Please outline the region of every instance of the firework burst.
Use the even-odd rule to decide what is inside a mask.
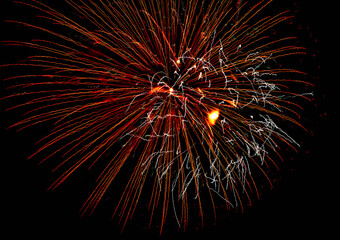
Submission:
[[[80,1],[66,0],[69,10],[58,11],[42,2],[33,0],[20,3],[38,10],[41,14],[37,17],[44,21],[42,25],[11,21],[46,33],[49,37],[26,42],[18,41],[6,41],[6,45],[29,47],[36,50],[36,54],[29,57],[23,62],[8,66],[33,68],[32,73],[8,78],[13,83],[9,89],[25,89],[26,101],[12,108],[29,108],[24,119],[12,125],[18,130],[37,124],[52,122],[54,127],[48,135],[39,141],[41,147],[30,157],[38,157],[44,152],[48,152],[42,163],[58,153],[61,158],[54,170],[62,172],[50,188],[54,189],[82,167],[101,169],[95,187],[82,207],[83,212],[92,212],[124,167],[128,164],[130,173],[122,187],[120,200],[116,202],[115,213],[124,224],[133,214],[141,197],[149,199],[150,224],[156,211],[160,211],[162,227],[170,210],[179,226],[187,226],[189,215],[188,202],[195,201],[202,220],[205,211],[215,212],[215,199],[221,199],[227,207],[243,207],[245,201],[250,202],[253,195],[258,195],[258,190],[252,171],[261,172],[267,179],[263,166],[276,167],[275,159],[280,158],[279,145],[283,143],[294,149],[299,144],[285,132],[280,123],[301,126],[297,120],[299,105],[294,100],[297,96],[308,99],[307,94],[298,94],[291,91],[289,84],[305,83],[286,76],[303,74],[297,70],[282,67],[279,60],[290,55],[304,54],[305,49],[293,45],[293,37],[275,37],[272,30],[277,25],[291,18],[286,11],[269,17],[260,15],[271,1],[261,1],[254,5],[240,1],[213,0],[209,1],[154,0],[126,1],[107,0],[95,1]],[[13,99],[16,95],[10,95],[4,99]]]

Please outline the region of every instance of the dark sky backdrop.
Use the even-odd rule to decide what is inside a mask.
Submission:
[[[207,239],[205,237],[224,239],[245,236],[272,236],[274,239],[283,235],[289,237],[298,234],[308,235],[322,227],[323,221],[318,214],[325,211],[323,204],[325,187],[321,184],[323,179],[322,174],[324,161],[332,160],[326,156],[331,152],[332,146],[328,143],[330,121],[337,116],[337,111],[332,105],[334,96],[330,87],[321,77],[320,66],[321,16],[315,13],[320,10],[314,1],[288,1],[285,5],[295,11],[297,24],[292,27],[292,33],[298,36],[301,42],[307,49],[307,56],[303,59],[305,71],[314,83],[315,102],[305,106],[302,120],[313,133],[312,135],[302,134],[300,141],[304,144],[292,162],[288,159],[282,166],[279,181],[274,184],[274,189],[263,192],[260,200],[254,200],[253,207],[245,209],[245,213],[241,214],[232,213],[221,218],[216,226],[208,226],[195,232],[192,228],[185,233],[176,233],[166,229],[163,237],[176,236],[184,236],[193,239]],[[56,176],[51,174],[47,165],[38,165],[38,161],[25,159],[36,150],[34,142],[46,134],[47,127],[34,127],[25,131],[17,133],[13,130],[3,130],[20,117],[15,113],[3,111],[7,103],[0,102],[1,106],[1,168],[4,178],[2,182],[2,199],[6,201],[2,206],[5,218],[6,228],[11,228],[11,235],[23,234],[27,237],[44,236],[48,239],[48,235],[63,237],[72,236],[80,239],[91,234],[99,238],[107,234],[107,239],[120,239],[113,237],[127,238],[137,232],[142,236],[157,236],[157,233],[145,233],[145,229],[137,225],[127,226],[125,234],[119,235],[120,227],[115,220],[111,221],[110,217],[112,213],[110,203],[104,203],[93,216],[81,218],[79,212],[82,202],[88,191],[82,184],[87,184],[86,179],[70,180],[52,193],[46,190]],[[12,32],[12,25],[4,24],[4,19],[12,19],[25,17],[30,18],[30,14],[16,8],[6,0],[1,0],[0,4],[1,14],[1,38],[9,41],[9,37],[35,38],[27,31]],[[1,46],[1,64],[14,61],[23,53],[8,49]],[[1,82],[1,94],[5,96],[4,84]],[[7,70],[3,70],[1,76],[11,74]],[[140,216],[138,221],[149,221]],[[273,7],[282,6],[274,3]],[[299,26],[300,30],[294,30]]]

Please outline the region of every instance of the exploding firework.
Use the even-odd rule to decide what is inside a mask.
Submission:
[[[253,196],[259,195],[253,172],[260,173],[270,181],[262,167],[276,168],[275,159],[280,158],[280,145],[284,144],[294,149],[299,144],[281,127],[289,125],[303,126],[297,121],[299,106],[295,101],[296,97],[308,99],[308,94],[292,92],[290,85],[308,83],[292,78],[304,73],[289,67],[284,69],[280,61],[284,58],[305,53],[305,49],[294,45],[294,37],[276,37],[273,30],[279,24],[291,18],[285,11],[272,16],[262,15],[270,1],[261,1],[254,5],[241,1],[234,2],[224,0],[198,1],[125,0],[79,1],[67,0],[67,7],[62,11],[38,1],[21,2],[41,13],[36,17],[45,22],[39,25],[16,21],[10,21],[41,31],[46,38],[29,41],[6,41],[5,45],[31,47],[36,53],[20,63],[5,66],[31,69],[32,73],[13,76],[5,80],[11,82],[10,90],[25,91],[23,103],[12,107],[26,109],[25,118],[10,127],[20,130],[33,125],[49,122],[54,124],[50,134],[39,141],[40,148],[29,158],[43,156],[42,163],[56,155],[61,157],[54,170],[61,173],[50,188],[54,189],[82,168],[100,169],[95,187],[82,207],[82,213],[92,212],[116,179],[125,177],[120,198],[115,205],[115,211],[124,225],[133,214],[140,199],[148,199],[150,223],[158,210],[162,227],[170,211],[179,226],[186,227],[191,209],[187,206],[193,201],[202,220],[205,211],[216,211],[215,201],[220,198],[227,207],[243,207],[245,201],[250,203]],[[12,99],[19,96],[12,94],[4,99]]]

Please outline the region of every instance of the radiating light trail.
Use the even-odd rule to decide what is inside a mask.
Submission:
[[[33,0],[22,4],[41,12],[37,17],[41,20],[38,26],[24,22],[10,21],[48,34],[51,39],[35,39],[31,41],[6,41],[7,46],[22,46],[33,49],[35,53],[22,62],[3,66],[15,69],[21,67],[33,73],[10,77],[6,81],[11,83],[9,91],[25,91],[25,100],[11,109],[28,109],[23,119],[10,127],[20,129],[48,122],[52,123],[53,128],[47,136],[38,142],[40,147],[32,157],[43,157],[42,163],[58,155],[54,172],[59,174],[51,189],[56,188],[72,175],[83,169],[100,169],[96,184],[81,210],[83,214],[93,212],[115,181],[122,184],[120,189],[115,189],[114,195],[120,197],[115,204],[115,214],[124,226],[133,215],[141,198],[148,199],[148,212],[151,226],[157,219],[161,231],[169,214],[174,215],[178,225],[185,228],[188,224],[191,212],[198,211],[203,225],[204,211],[216,213],[215,201],[220,198],[227,207],[243,207],[245,201],[250,204],[252,197],[259,197],[259,188],[255,181],[259,175],[271,182],[266,170],[277,167],[276,160],[281,158],[280,151],[283,144],[295,150],[299,145],[288,133],[285,126],[301,126],[299,99],[309,99],[308,94],[294,93],[294,86],[310,84],[298,79],[304,73],[285,66],[283,59],[305,54],[305,49],[295,45],[295,37],[276,36],[272,30],[292,17],[286,12],[274,13],[268,17],[263,11],[271,1],[259,1],[254,5],[244,1],[215,0],[205,1],[159,0],[85,1],[65,0],[68,8],[57,10],[42,2]],[[11,94],[3,99],[14,99],[18,94]]]

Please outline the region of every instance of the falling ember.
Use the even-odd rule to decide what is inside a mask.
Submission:
[[[219,111],[217,110],[215,110],[213,111],[208,114],[208,118],[209,122],[211,125],[215,125],[216,121],[217,120],[219,116]]]

